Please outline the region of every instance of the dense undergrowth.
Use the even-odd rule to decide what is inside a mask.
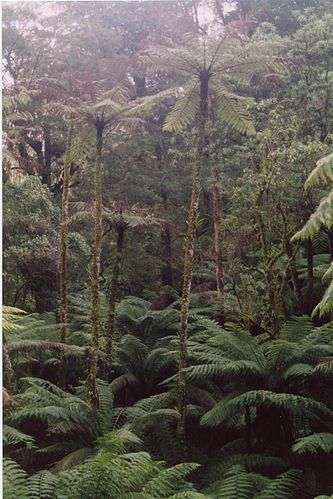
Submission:
[[[3,2],[3,197],[4,255],[3,358],[4,446],[3,481],[5,499],[187,499],[333,499],[332,461],[333,455],[333,190],[333,5],[331,0],[173,0],[132,2]]]

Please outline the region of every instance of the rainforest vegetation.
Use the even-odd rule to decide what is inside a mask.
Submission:
[[[4,447],[3,482],[5,499],[148,499],[158,498],[181,499],[318,499],[333,497],[332,463],[333,459],[333,187],[333,4],[331,0],[174,0],[148,1],[3,2],[3,427]]]

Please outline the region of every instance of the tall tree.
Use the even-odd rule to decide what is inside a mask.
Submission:
[[[206,127],[208,119],[208,104],[209,94],[213,95],[218,113],[225,122],[240,132],[251,135],[255,132],[247,110],[248,100],[232,92],[232,83],[249,84],[254,76],[263,76],[283,67],[273,55],[277,48],[267,44],[250,43],[244,46],[236,42],[232,35],[232,30],[226,32],[218,37],[209,38],[205,35],[200,39],[193,37],[189,39],[186,47],[152,53],[147,56],[147,61],[152,72],[171,72],[187,80],[183,90],[173,109],[167,118],[164,126],[164,130],[175,131],[194,121],[197,129],[196,153],[192,169],[192,190],[184,252],[184,266],[181,305],[181,326],[179,334],[179,407],[180,417],[178,425],[178,432],[181,439],[185,441],[186,393],[186,382],[184,372],[186,365],[186,346],[188,331],[189,304],[191,288],[199,198],[201,185],[200,176],[203,163],[206,143]]]

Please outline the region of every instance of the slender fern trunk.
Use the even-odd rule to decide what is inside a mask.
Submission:
[[[4,383],[5,385],[9,394],[13,394],[16,390],[17,386],[16,383],[16,379],[14,370],[12,366],[11,360],[9,354],[6,340],[3,334],[3,363]]]
[[[66,149],[63,170],[63,186],[61,208],[60,244],[60,261],[59,286],[60,295],[59,320],[61,324],[60,331],[60,342],[67,343],[67,324],[68,320],[67,299],[67,257],[68,235],[68,211],[69,193],[70,171],[70,154],[72,142],[73,130],[73,124],[71,124],[68,131]],[[64,353],[62,352],[60,356],[60,371],[59,376],[62,388],[66,386],[66,369]]]
[[[44,159],[43,166],[44,164],[42,175],[42,183],[43,183],[47,185],[50,190],[51,188],[51,167],[52,151],[52,147],[50,129],[48,125],[45,125],[44,130]]]
[[[194,249],[198,211],[200,188],[200,175],[202,167],[205,141],[205,130],[207,121],[208,77],[201,79],[200,96],[200,111],[198,121],[196,156],[193,166],[192,175],[192,190],[188,221],[187,233],[185,243],[183,285],[182,292],[180,318],[181,326],[179,336],[179,355],[178,359],[179,365],[179,378],[178,382],[179,398],[179,410],[180,416],[177,427],[178,436],[185,446],[185,429],[186,407],[186,382],[184,370],[186,366],[186,349],[188,330],[188,324],[189,306],[194,256]]]
[[[302,313],[304,308],[302,289],[301,282],[299,278],[295,261],[295,255],[293,255],[292,248],[290,241],[287,238],[286,245],[286,252],[289,259],[290,265],[290,271],[293,289],[298,304],[299,312]]]
[[[101,120],[95,123],[96,129],[96,153],[94,169],[94,234],[93,257],[91,273],[91,324],[92,338],[90,352],[90,356],[89,373],[86,382],[86,395],[88,402],[98,407],[99,399],[96,384],[98,361],[98,355],[100,332],[100,308],[99,285],[100,262],[102,231],[102,196],[101,173],[102,151],[103,133],[105,125]]]
[[[214,168],[213,175],[214,182],[213,191],[213,205],[214,227],[214,242],[215,252],[216,274],[217,292],[217,296],[220,297],[224,295],[223,273],[222,250],[221,223],[221,212],[220,193],[219,182],[220,180],[218,168]]]
[[[306,246],[307,268],[307,285],[306,296],[305,311],[309,316],[313,309],[313,305],[314,275],[313,252],[313,245],[312,241],[309,237],[306,241]]]
[[[112,367],[112,363],[115,337],[115,311],[118,298],[119,284],[119,280],[122,258],[124,237],[126,229],[124,225],[116,228],[117,232],[117,240],[116,255],[111,278],[111,282],[109,298],[108,317],[106,336],[106,359],[104,369],[104,379],[109,380]]]
[[[61,209],[60,243],[60,296],[59,319],[62,325],[60,329],[60,340],[63,344],[67,342],[67,327],[66,325],[68,321],[67,298],[67,257],[68,235],[68,211],[69,193],[70,171],[70,154],[73,132],[73,125],[70,125],[67,138],[67,142],[63,170],[63,185]]]

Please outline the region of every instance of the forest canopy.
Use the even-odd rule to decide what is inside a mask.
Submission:
[[[333,3],[329,0],[149,0],[117,1],[2,2],[3,121],[3,490],[5,499],[100,499],[198,498],[216,499],[320,499],[332,497],[333,419]]]

